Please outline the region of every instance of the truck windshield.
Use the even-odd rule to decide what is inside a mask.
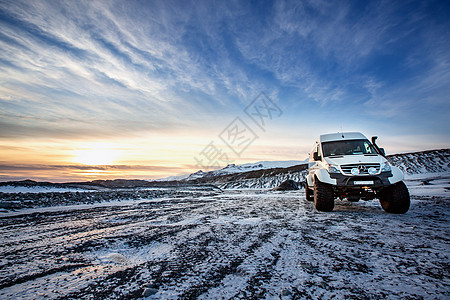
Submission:
[[[333,156],[350,155],[373,154],[377,154],[376,150],[371,143],[367,140],[362,139],[360,140],[348,140],[342,141],[322,142],[322,150],[324,157]]]

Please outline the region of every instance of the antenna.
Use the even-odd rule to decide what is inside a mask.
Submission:
[[[341,134],[342,138],[344,138],[343,129],[342,123],[341,125]]]

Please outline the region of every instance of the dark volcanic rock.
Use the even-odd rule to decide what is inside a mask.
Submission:
[[[0,201],[0,208],[5,209],[13,209],[22,208],[22,206],[20,202],[18,201]]]
[[[281,191],[294,190],[299,190],[299,183],[298,183],[293,180],[290,180],[290,179],[283,182],[277,187],[273,188],[273,190]]]

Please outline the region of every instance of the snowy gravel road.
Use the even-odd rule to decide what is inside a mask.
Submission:
[[[287,192],[252,191],[227,191],[223,193],[204,193],[200,195],[175,198],[163,198],[60,209],[29,210],[0,215],[0,299],[122,299],[146,297],[150,299],[373,299],[448,299],[450,295],[449,259],[450,253],[450,197],[413,196],[410,211],[404,215],[391,215],[382,211],[377,201],[351,203],[338,200],[333,213],[318,213],[312,203],[305,200],[303,191]]]

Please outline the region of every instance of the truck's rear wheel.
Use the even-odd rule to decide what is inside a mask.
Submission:
[[[314,186],[315,190],[314,195],[314,200],[315,206],[318,211],[329,212],[333,211],[334,205],[334,198],[333,189],[331,185],[323,183],[316,179],[314,182]]]
[[[400,214],[404,214],[409,210],[410,204],[410,196],[407,188],[405,184],[401,181],[387,188],[381,192],[379,199],[381,205],[384,210],[389,213]]]
[[[314,201],[314,194],[313,190],[312,190],[309,188],[307,183],[305,183],[305,194],[306,200],[310,201]]]

